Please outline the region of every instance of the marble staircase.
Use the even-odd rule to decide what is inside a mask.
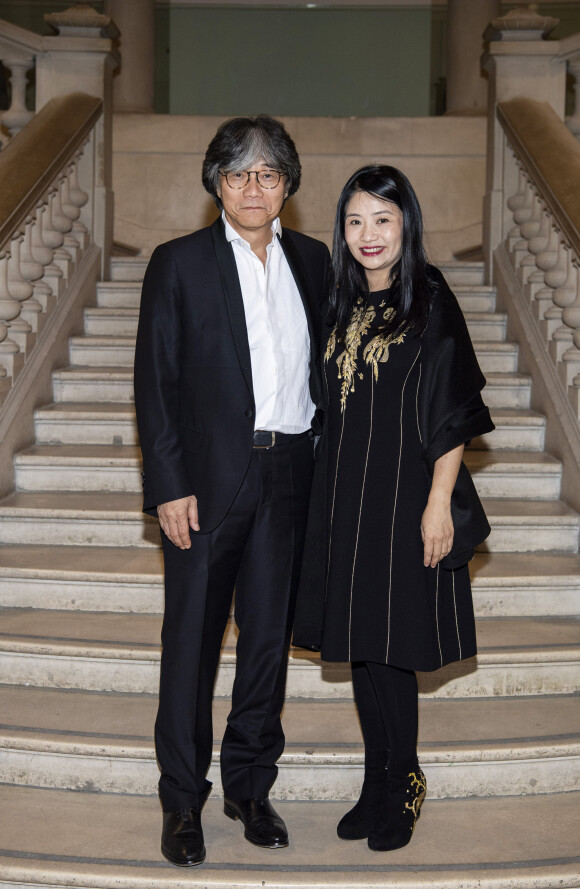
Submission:
[[[204,813],[208,862],[186,873],[167,864],[159,854],[160,813],[155,794],[157,776],[152,737],[158,671],[162,581],[157,524],[141,514],[139,453],[132,404],[132,358],[144,259],[121,256],[113,261],[112,280],[98,285],[95,306],[85,310],[85,334],[70,339],[70,365],[53,373],[53,403],[36,409],[36,443],[14,457],[15,490],[0,502],[0,786],[1,811],[0,886],[111,889],[302,887],[441,889],[580,889],[580,778],[580,592],[579,517],[566,503],[558,460],[544,450],[545,420],[530,407],[530,379],[518,372],[518,345],[506,341],[506,315],[495,311],[495,289],[482,284],[483,270],[479,263],[451,263],[443,268],[462,305],[488,383],[485,392],[497,430],[472,444],[465,456],[490,517],[493,533],[471,565],[480,651],[477,659],[421,676],[420,758],[429,783],[428,799],[411,845],[394,853],[371,853],[365,843],[343,843],[336,838],[335,824],[357,795],[362,778],[362,746],[346,666],[321,663],[317,655],[292,649],[285,716],[287,743],[274,793],[293,837],[289,850],[260,850],[243,841],[240,828],[221,813],[216,750],[210,775],[215,787]],[[235,658],[235,628],[227,630],[216,688],[216,739],[223,733]]]

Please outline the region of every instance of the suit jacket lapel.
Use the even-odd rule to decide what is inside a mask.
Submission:
[[[244,378],[250,392],[253,397],[253,389],[250,352],[243,300],[237,268],[232,248],[225,236],[223,221],[220,216],[211,227],[211,232],[230,323],[232,335],[238,358]]]
[[[305,273],[302,259],[295,245],[288,235],[283,230],[280,242],[298,288],[305,312],[310,338],[311,357],[313,362],[316,362],[318,354],[318,329],[314,320],[315,310],[313,302],[313,296],[309,287]]]

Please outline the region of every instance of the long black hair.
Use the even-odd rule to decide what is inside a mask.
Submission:
[[[345,334],[356,301],[361,297],[366,304],[370,295],[365,269],[352,255],[345,238],[345,220],[348,203],[355,194],[363,192],[394,204],[400,209],[403,219],[401,255],[391,270],[390,285],[394,314],[386,323],[384,332],[390,332],[412,324],[417,333],[422,332],[427,322],[430,305],[430,281],[429,268],[423,242],[423,223],[421,210],[416,194],[407,177],[399,169],[386,165],[373,164],[362,167],[351,176],[345,185],[338,200],[335,222],[333,244],[333,283],[330,300],[339,337]]]

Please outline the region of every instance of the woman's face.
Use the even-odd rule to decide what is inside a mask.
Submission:
[[[389,287],[392,268],[400,258],[402,245],[403,217],[401,210],[393,203],[379,198],[366,192],[357,192],[347,204],[345,218],[345,239],[354,258],[364,267],[370,291],[374,291]]]

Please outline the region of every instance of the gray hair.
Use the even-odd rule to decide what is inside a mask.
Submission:
[[[205,188],[212,196],[219,209],[223,207],[218,193],[219,171],[231,172],[248,170],[258,161],[262,160],[274,169],[282,171],[286,175],[287,196],[294,194],[299,188],[301,176],[301,166],[294,142],[282,124],[268,115],[261,115],[254,117],[241,117],[230,119],[221,125],[208,147],[202,167],[202,182]]]

